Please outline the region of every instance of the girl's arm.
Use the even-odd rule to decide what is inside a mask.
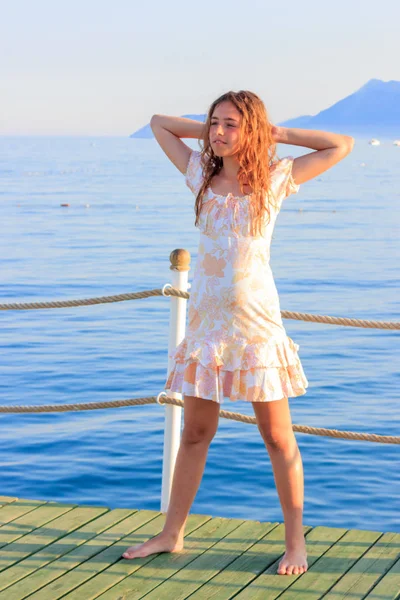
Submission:
[[[150,125],[156,139],[164,152],[174,165],[185,175],[186,171],[192,149],[179,139],[182,138],[189,138],[200,139],[202,136],[204,124],[198,121],[186,118],[154,114],[151,119]]]
[[[345,157],[352,151],[355,141],[353,137],[346,135],[323,131],[292,128],[274,126],[273,131],[273,136],[276,143],[283,143],[311,148],[317,151],[293,159],[292,174],[295,184],[301,184],[317,176],[332,167]]]
[[[182,117],[169,116],[156,114],[152,118],[150,122],[151,127],[156,124],[170,132],[179,138],[189,138],[200,139],[203,133],[204,123],[194,120]]]

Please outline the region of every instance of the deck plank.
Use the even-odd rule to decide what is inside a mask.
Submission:
[[[383,575],[392,567],[399,557],[400,545],[400,534],[389,533],[383,535],[353,566],[326,595],[324,599],[334,600],[341,596],[351,595],[352,600],[356,600],[363,599]],[[400,592],[400,585],[397,591]]]
[[[120,557],[125,548],[157,535],[164,526],[166,515],[155,511],[78,506],[33,500],[14,499],[0,505],[0,600],[128,600],[186,600],[227,600],[231,598],[254,600],[308,600],[350,598],[354,600],[398,600],[400,596],[400,534],[338,528],[305,526],[309,569],[302,575],[277,575],[277,568],[285,549],[284,524],[215,517],[190,514],[186,527],[185,548],[181,553],[161,553],[140,559],[126,560]]]
[[[162,583],[177,572],[184,573],[188,564],[201,555],[230,533],[234,531],[245,522],[241,519],[227,519],[218,517],[211,519],[192,533],[185,536],[185,548],[183,552],[177,553],[161,553],[157,555],[151,555],[143,559],[123,560],[120,565],[121,571],[130,572],[129,576],[97,598],[103,600],[109,600],[113,598],[123,598],[127,593],[130,599],[140,598]]]
[[[261,539],[240,555],[223,570],[204,584],[195,592],[189,597],[192,599],[201,600],[218,598],[218,600],[230,599],[237,594],[266,569],[270,566],[274,565],[279,561],[285,550],[285,532],[283,523],[276,526]],[[304,527],[305,534],[310,531],[311,527]]]
[[[17,500],[19,498],[14,497],[4,496],[0,496],[0,505],[4,505],[10,503],[11,503]]]
[[[0,595],[1,600],[19,600],[35,592],[56,579],[86,560],[88,556],[96,554],[99,550],[103,549],[115,539],[116,535],[121,535],[120,531],[130,527],[132,517],[136,512],[135,523],[140,519],[136,511],[125,509],[116,509],[101,516],[62,540],[65,544],[65,553],[48,564],[47,568],[40,568],[11,587],[7,588],[6,593]],[[54,543],[55,554],[58,553],[58,542]],[[93,539],[93,545],[89,547],[86,543]],[[141,520],[145,519],[146,515],[142,515]],[[122,523],[119,528],[116,526]]]
[[[79,600],[83,597],[87,600],[95,598],[112,587],[117,583],[135,571],[141,566],[153,560],[156,556],[151,556],[145,559],[141,559],[139,566],[135,560],[125,560],[121,558],[121,554],[126,547],[138,543],[136,538],[130,536],[119,543],[118,552],[114,554],[115,562],[109,566],[83,585],[66,596],[65,599],[72,600]],[[207,522],[211,521],[211,517],[206,515],[189,515],[186,527],[187,535],[197,530]],[[147,535],[146,538],[154,536],[161,531],[165,521],[165,515],[162,515],[159,520],[157,529]]]
[[[143,510],[136,512],[101,534],[93,538],[81,546],[52,563],[48,567],[41,570],[35,579],[37,584],[36,592],[29,596],[30,600],[47,600],[60,598],[86,581],[97,573],[100,565],[106,568],[110,564],[112,556],[116,560],[120,556],[121,548],[116,552],[115,548],[117,543],[131,533],[137,531],[138,538],[144,537],[145,526],[151,527],[154,522],[160,520],[160,512]],[[48,583],[50,576],[52,580]],[[122,543],[124,548],[126,543]]]
[[[11,529],[8,524],[25,515],[46,504],[46,502],[42,502],[26,500],[19,500],[13,503],[5,505],[0,508],[0,547],[6,544],[8,539],[6,533]],[[7,528],[3,526],[8,525]],[[32,517],[28,517],[29,520]]]
[[[221,598],[231,598],[233,595],[237,598],[250,600],[275,598],[283,593],[296,579],[305,575],[278,575],[277,570],[280,561],[285,551],[285,544],[284,525],[282,524],[269,534],[265,540],[264,548],[256,548],[257,557],[254,573],[251,564],[247,564],[247,571],[244,576],[250,580],[249,584],[241,581],[242,575],[233,575],[232,593],[221,592]],[[320,556],[330,548],[346,533],[346,529],[322,527],[311,528],[307,526],[306,537],[309,567],[320,558]],[[212,590],[208,591],[198,592],[204,597],[220,598],[212,594]],[[239,585],[246,586],[241,592]],[[227,578],[222,573],[220,577]],[[212,589],[212,579],[209,584]]]
[[[151,593],[146,594],[146,600],[153,600],[174,598],[174,600],[181,600],[186,598],[196,591],[199,587],[225,569],[241,555],[258,541],[280,525],[277,523],[270,523],[254,521],[244,521],[243,523],[199,556],[193,560],[185,567],[155,588]],[[141,594],[132,598],[142,598]]]
[[[29,505],[30,507],[27,512],[9,522],[0,528],[0,552],[5,551],[4,559],[4,563],[7,567],[11,566],[11,557],[9,553],[10,545],[27,535],[29,535],[37,529],[42,527],[53,519],[73,509],[73,505],[60,504],[56,503],[43,503],[42,505],[38,505],[32,510],[32,504]],[[14,507],[14,504],[10,506]]]
[[[311,598],[318,598],[325,597],[325,595],[359,559],[383,534],[378,532],[359,530],[350,530],[335,543],[317,560],[313,564],[305,574],[295,576],[296,580],[290,586],[279,598],[283,600],[308,600]],[[341,594],[335,596],[336,600],[343,597]],[[273,596],[265,596],[269,598]]]
[[[42,549],[27,556],[13,566],[9,567],[0,577],[0,596],[0,600],[8,600],[11,596],[15,596],[17,586],[14,585],[12,592],[9,587],[24,578],[77,547],[101,531],[114,523],[117,518],[117,513],[111,518],[107,508],[78,508],[67,513],[57,527],[62,529],[62,536],[57,536],[53,543],[49,538],[49,544]],[[131,511],[121,510],[121,519]]]
[[[63,535],[63,523],[65,513],[70,513],[75,514],[74,505],[58,504],[45,504],[26,516],[34,518],[36,527],[32,530],[28,531],[28,529],[21,525],[21,521],[25,516],[12,522],[11,525],[17,528],[15,534],[23,534],[16,539],[7,543],[7,545],[0,550],[0,572],[30,555]],[[75,508],[79,513],[83,512],[81,508]]]
[[[154,513],[158,516],[147,523],[138,528],[125,530],[128,535],[120,536],[119,541],[97,554],[91,559],[77,566],[74,570],[69,572],[52,586],[45,587],[42,595],[38,594],[34,596],[29,600],[55,600],[61,597],[70,599],[74,597],[87,600],[92,596],[91,587],[93,580],[95,584],[93,593],[96,598],[103,589],[107,589],[117,581],[126,576],[126,569],[137,568],[133,561],[128,561],[121,558],[121,554],[127,546],[138,543],[160,532],[165,521],[165,515]],[[189,530],[195,529],[205,521],[212,520],[209,516],[194,515],[189,517],[187,525]],[[148,561],[154,557],[141,560]]]
[[[364,598],[368,600],[397,600],[400,596],[400,558],[384,576],[372,590]]]

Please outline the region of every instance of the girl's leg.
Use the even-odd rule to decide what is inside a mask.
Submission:
[[[184,426],[175,466],[170,500],[165,523],[162,532],[144,543],[128,548],[122,556],[129,559],[146,556],[150,554],[161,552],[177,552],[183,548],[184,529],[188,515],[201,481],[210,444],[217,430],[219,417],[219,404],[213,401],[185,395],[184,400]]]
[[[302,520],[303,514],[304,492],[303,466],[299,449],[292,428],[292,422],[289,407],[288,398],[284,397],[280,400],[265,402],[252,402],[258,427],[269,454],[272,464],[275,482],[284,517],[285,531],[286,552],[278,567],[278,574],[297,574],[305,572],[308,568],[305,541]]]

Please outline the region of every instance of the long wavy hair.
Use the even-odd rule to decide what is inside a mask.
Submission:
[[[241,114],[240,137],[239,147],[236,154],[239,164],[237,176],[242,194],[244,185],[250,186],[253,191],[250,197],[251,223],[251,235],[261,234],[262,223],[268,213],[268,223],[270,219],[270,205],[273,198],[270,192],[270,170],[278,158],[276,152],[276,144],[272,136],[272,124],[269,119],[266,108],[262,100],[254,92],[243,90],[237,92],[229,91],[220,96],[210,105],[203,131],[203,137],[199,139],[199,144],[204,143],[200,153],[203,172],[203,182],[196,198],[195,205],[196,220],[194,225],[198,225],[202,204],[202,199],[205,192],[210,185],[213,177],[219,173],[223,165],[223,159],[215,154],[210,143],[209,134],[212,116],[216,107],[224,101],[230,101]]]

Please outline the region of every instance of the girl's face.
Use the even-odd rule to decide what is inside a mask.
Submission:
[[[233,104],[229,101],[224,101],[215,108],[211,118],[211,122],[209,134],[209,138],[214,154],[221,157],[235,154],[238,149],[240,138],[240,132],[241,114]]]

